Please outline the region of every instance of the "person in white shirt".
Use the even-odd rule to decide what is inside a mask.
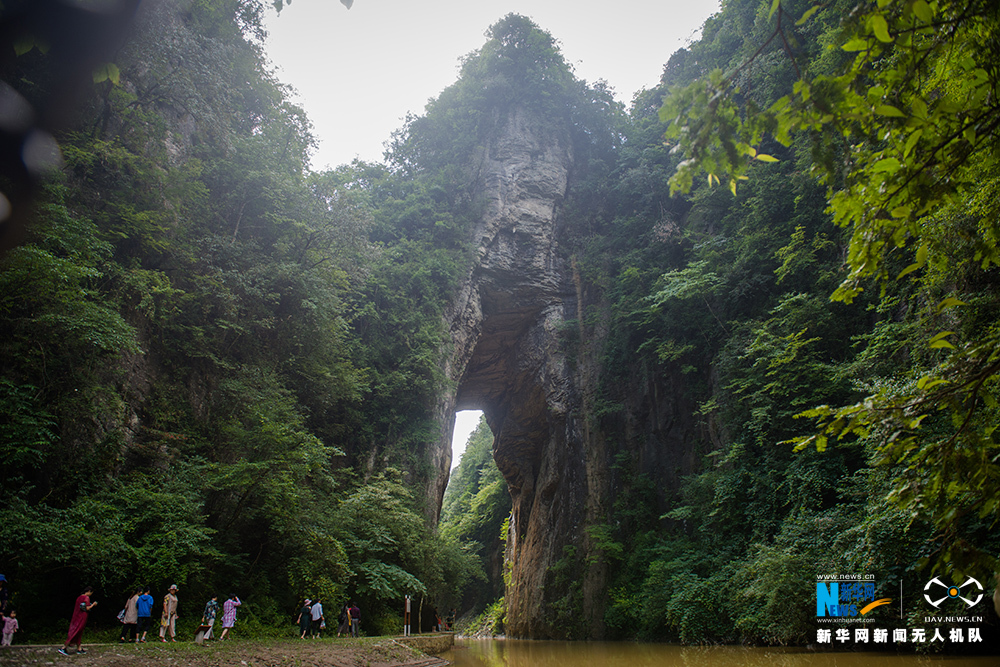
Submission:
[[[320,638],[321,634],[321,631],[325,625],[324,621],[323,608],[320,600],[318,598],[311,607],[311,636],[314,638]]]

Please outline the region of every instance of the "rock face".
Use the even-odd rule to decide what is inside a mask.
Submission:
[[[437,412],[442,428],[437,467],[441,473],[431,506],[439,506],[450,462],[450,440],[455,410],[482,409],[495,436],[494,456],[511,489],[513,508],[507,543],[507,631],[512,637],[564,637],[550,608],[554,600],[565,598],[565,587],[549,570],[563,557],[566,544],[578,544],[599,511],[601,458],[588,451],[580,421],[582,396],[577,375],[570,367],[563,342],[568,322],[576,321],[578,296],[569,259],[561,255],[557,239],[558,207],[566,192],[573,157],[569,139],[523,111],[510,112],[482,159],[480,174],[488,209],[475,229],[478,257],[447,313],[454,350],[445,368],[455,390],[440,399]],[[604,586],[600,577],[589,573],[582,583],[574,572],[573,608],[585,612],[583,601]],[[594,608],[589,615],[599,619],[602,611]]]

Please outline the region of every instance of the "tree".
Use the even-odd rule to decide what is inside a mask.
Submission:
[[[659,112],[672,125],[666,135],[686,157],[671,182],[674,190],[689,190],[694,173],[704,168],[710,182],[726,180],[733,191],[751,162],[776,160],[756,149],[767,133],[783,145],[808,141],[813,173],[826,185],[834,221],[851,232],[847,256],[848,272],[830,298],[848,303],[873,281],[883,296],[905,277],[921,286],[919,338],[907,344],[929,346],[933,353],[924,365],[876,383],[866,400],[839,409],[823,405],[802,414],[815,419],[819,432],[792,440],[800,448],[810,444],[824,450],[829,440],[869,439],[877,443],[876,462],[901,466],[891,496],[914,517],[932,520],[940,533],[934,568],[948,566],[964,571],[973,564],[990,565],[995,562],[967,539],[970,523],[1000,521],[998,447],[995,430],[1000,372],[1000,332],[975,310],[994,309],[994,300],[983,292],[994,282],[988,270],[1000,263],[1000,239],[995,206],[982,195],[996,189],[1000,161],[1000,7],[987,0],[883,0],[861,3],[850,13],[844,3],[811,6],[790,27],[791,3],[773,0],[769,16],[776,23],[771,37],[782,42],[799,75],[788,93],[763,108],[743,97],[736,78],[763,50],[759,50],[733,73],[714,72],[706,79],[670,94]],[[795,31],[816,21],[833,26],[833,12],[847,16],[841,27],[824,30],[824,38],[839,46],[840,55],[801,63],[796,47]]]

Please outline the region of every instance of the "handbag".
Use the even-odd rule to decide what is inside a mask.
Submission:
[[[117,616],[117,618],[121,623],[125,623],[125,619],[126,609],[123,608],[119,613]]]

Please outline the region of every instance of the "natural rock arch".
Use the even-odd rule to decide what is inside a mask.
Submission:
[[[520,109],[510,112],[483,155],[480,170],[487,210],[474,229],[478,255],[446,314],[453,346],[444,368],[453,388],[440,397],[436,412],[442,431],[435,463],[439,476],[428,505],[440,507],[450,463],[450,439],[456,410],[481,408],[494,435],[494,457],[510,488],[513,506],[506,555],[510,576],[506,591],[508,633],[512,636],[543,637],[562,635],[546,607],[553,592],[548,568],[561,557],[565,544],[586,542],[584,528],[600,514],[602,457],[586,450],[578,378],[573,375],[561,342],[567,323],[577,320],[578,297],[568,259],[561,254],[558,242],[559,206],[566,194],[573,154],[568,136]],[[581,613],[590,617],[589,635],[600,635],[602,610],[590,603],[603,588],[602,569],[588,568],[577,597]]]

